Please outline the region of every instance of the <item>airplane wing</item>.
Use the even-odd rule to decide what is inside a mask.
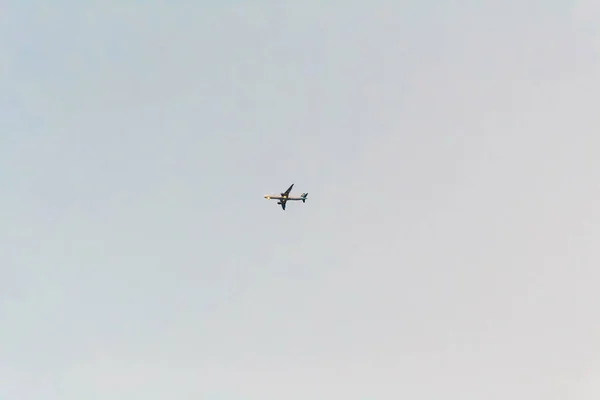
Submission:
[[[294,185],[293,183],[285,192],[281,194],[284,197],[288,197]]]
[[[285,211],[286,207],[286,201],[281,201],[281,203],[280,203],[283,210]]]

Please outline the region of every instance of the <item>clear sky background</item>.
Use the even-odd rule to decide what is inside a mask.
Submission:
[[[595,1],[392,1],[308,0],[292,2],[258,0],[252,2],[4,1],[0,16],[0,397],[4,400],[160,399],[529,400],[600,399],[600,6]],[[295,194],[309,192],[307,204],[291,203],[285,212],[262,195],[284,191],[293,182]]]

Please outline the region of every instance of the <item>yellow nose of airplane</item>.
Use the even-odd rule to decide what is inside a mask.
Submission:
[[[269,195],[265,195],[264,198],[266,199],[270,199],[270,196]]]

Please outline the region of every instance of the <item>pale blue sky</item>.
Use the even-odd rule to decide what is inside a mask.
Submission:
[[[474,1],[466,2],[309,0],[301,2],[94,2],[3,2],[0,24],[0,395],[5,400],[158,399],[295,399],[596,400],[600,395],[600,163],[600,8],[591,1]],[[292,182],[296,193],[309,192],[307,204],[291,203],[285,212],[262,195],[285,190]]]

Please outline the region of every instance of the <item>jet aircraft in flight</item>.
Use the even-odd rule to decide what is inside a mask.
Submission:
[[[292,184],[287,190],[280,195],[265,195],[264,198],[269,200],[274,199],[279,200],[277,204],[281,206],[285,212],[287,201],[296,201],[300,200],[305,203],[308,193],[301,193],[300,197],[296,197],[290,196],[291,189],[293,188],[294,184]]]

